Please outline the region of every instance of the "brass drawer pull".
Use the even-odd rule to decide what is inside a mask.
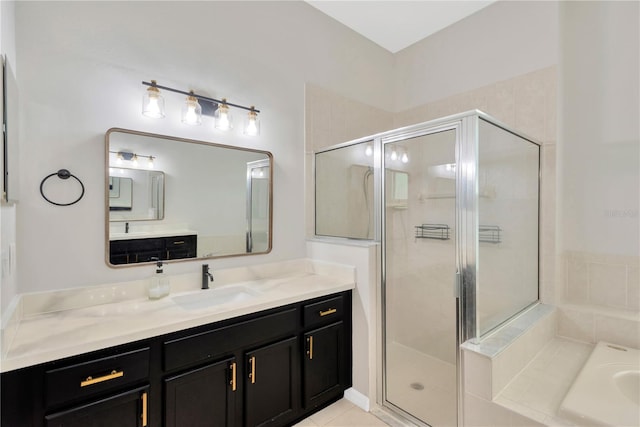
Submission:
[[[145,391],[142,395],[142,427],[146,427],[148,423],[147,417],[148,409],[148,405],[147,400],[148,402],[148,397],[146,392]]]
[[[174,241],[173,244],[176,245],[180,245],[185,244],[185,241]]]
[[[332,308],[325,311],[320,311],[319,314],[321,317],[324,316],[333,314],[337,312],[337,310],[336,308]]]
[[[313,358],[313,336],[309,336],[309,338],[307,338],[307,340],[309,344],[309,350],[307,351],[308,357],[309,355],[309,360],[312,360]]]
[[[231,385],[232,391],[234,391],[235,392],[237,387],[236,384],[236,363],[234,362],[232,363],[231,364]]]
[[[255,378],[255,367],[256,363],[255,356],[252,356],[250,359],[251,369],[250,376],[251,380],[251,384],[255,384],[256,379]]]
[[[83,387],[110,380],[124,376],[124,371],[119,371],[113,370],[110,374],[103,376],[95,378],[90,376],[85,379],[87,380],[81,381],[80,386]]]

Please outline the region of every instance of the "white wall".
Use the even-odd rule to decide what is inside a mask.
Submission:
[[[560,113],[562,118],[559,175],[559,201],[561,205],[562,250],[640,256],[640,227],[639,215],[640,193],[640,7],[638,2],[561,2],[561,36]]]
[[[558,3],[550,1],[500,1],[435,34],[420,41],[399,52],[396,58],[395,89],[395,111],[401,111],[456,94],[468,91],[557,64],[557,27]]]
[[[103,137],[107,128],[119,127],[272,151],[274,155],[274,228],[273,251],[269,255],[214,261],[214,268],[295,258],[304,254],[304,154],[303,140],[304,84],[307,80],[372,105],[384,105],[391,87],[392,55],[301,2],[19,2],[16,6],[16,39],[20,74],[22,150],[21,200],[18,206],[20,292],[73,287],[141,278],[151,274],[151,268],[108,269],[104,261]],[[257,139],[213,132],[210,121],[197,128],[181,126],[178,116],[184,97],[166,93],[167,118],[160,122],[141,117],[142,80],[157,79],[159,83],[216,97],[228,97],[231,102],[254,104],[262,110],[262,135]],[[87,190],[84,199],[72,207],[54,207],[41,198],[37,189],[42,178],[64,166],[83,180]],[[201,263],[189,262],[168,266],[169,273],[193,272]]]

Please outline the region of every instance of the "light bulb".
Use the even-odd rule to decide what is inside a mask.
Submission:
[[[249,136],[255,136],[259,135],[260,131],[260,125],[257,113],[254,108],[254,106],[251,106],[251,111],[248,113],[244,129],[244,133]]]
[[[202,109],[198,101],[193,95],[193,91],[190,91],[191,96],[188,96],[182,109],[182,122],[189,125],[200,125],[202,121]]]
[[[367,157],[371,157],[373,154],[373,146],[371,144],[367,144],[365,150],[365,154]]]
[[[149,156],[148,161],[148,168],[153,169],[154,167],[154,158],[153,156]]]
[[[391,153],[390,158],[392,161],[396,161],[398,157],[398,156],[397,152],[395,148],[393,148]]]
[[[162,118],[165,116],[164,105],[164,100],[160,93],[159,89],[155,86],[157,81],[151,80],[152,86],[148,88],[145,92],[143,96],[143,103],[142,114],[148,117],[153,118]]]
[[[226,103],[226,99],[223,98],[222,103],[218,105],[218,107],[215,113],[215,128],[221,130],[226,131],[232,129],[232,118],[229,109],[228,105]]]
[[[118,165],[122,165],[124,159],[122,153],[118,152],[116,158],[116,162]]]
[[[406,164],[407,163],[409,162],[408,154],[406,152],[402,154],[401,158],[401,162]]]
[[[138,167],[138,157],[135,153],[132,158],[132,164],[134,167]]]

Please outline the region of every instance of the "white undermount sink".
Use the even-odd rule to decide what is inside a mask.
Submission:
[[[192,310],[201,309],[231,303],[236,303],[252,299],[261,295],[260,292],[245,286],[227,286],[229,287],[214,288],[184,295],[174,296],[171,298],[176,304],[185,309]]]

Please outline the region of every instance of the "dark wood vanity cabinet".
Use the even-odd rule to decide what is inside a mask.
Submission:
[[[2,427],[71,427],[82,426],[137,427],[284,426],[293,424],[341,397],[345,389],[351,386],[351,292],[348,291],[144,340],[117,347],[4,373],[0,376],[1,396],[0,414]]]
[[[312,409],[321,406],[332,399],[336,394],[341,392],[350,381],[351,352],[349,349],[351,337],[351,330],[350,315],[346,314],[346,301],[341,295],[323,299],[303,305],[304,342],[303,382],[304,386],[303,393],[304,409]]]
[[[180,374],[167,377],[164,381],[164,427],[180,427],[184,426],[199,427],[219,426],[224,427],[236,425],[235,414],[237,390],[237,362],[235,358],[231,357],[215,363],[192,369]]]
[[[109,243],[109,255],[110,263],[115,265],[122,264],[148,262],[155,259],[166,260],[188,258],[193,258],[197,256],[197,235],[182,235],[177,236],[150,238],[140,238],[117,240],[111,240]]]
[[[105,426],[116,427],[143,427],[148,425],[147,416],[147,409],[148,387],[142,387],[120,393],[60,412],[45,416],[45,427],[101,427]]]

